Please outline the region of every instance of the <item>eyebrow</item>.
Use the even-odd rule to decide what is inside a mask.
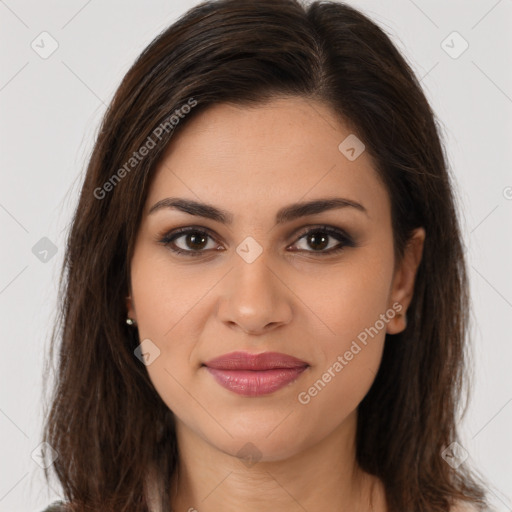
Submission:
[[[275,224],[281,224],[292,221],[299,218],[324,212],[330,210],[350,207],[368,215],[366,208],[359,203],[348,199],[335,197],[337,198],[322,198],[306,202],[299,202],[283,207],[276,213]],[[233,215],[229,212],[209,204],[201,203],[193,200],[169,197],[161,200],[154,204],[149,210],[148,216],[160,210],[168,208],[175,209],[191,215],[210,219],[226,225],[231,225],[233,222]]]

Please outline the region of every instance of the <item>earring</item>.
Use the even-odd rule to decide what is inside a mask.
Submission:
[[[135,324],[135,321],[129,317],[126,318],[126,323],[131,326]]]

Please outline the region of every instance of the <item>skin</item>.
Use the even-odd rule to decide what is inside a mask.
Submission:
[[[358,406],[370,388],[380,365],[386,333],[395,334],[405,329],[404,316],[394,316],[307,405],[298,402],[298,393],[306,391],[348,350],[359,335],[397,302],[406,310],[412,298],[415,276],[421,256],[426,231],[418,227],[400,263],[394,258],[390,200],[367,151],[351,162],[337,147],[352,132],[326,105],[301,98],[276,98],[253,108],[218,103],[193,118],[174,136],[152,179],[131,264],[131,290],[127,302],[128,316],[135,320],[141,340],[150,339],[161,352],[146,368],[163,402],[175,413],[180,454],[179,477],[172,499],[174,510],[209,512],[221,510],[268,511],[339,510],[380,512],[386,510],[382,483],[359,468],[354,454]],[[292,383],[274,393],[258,397],[243,397],[219,386],[202,364],[213,357],[238,350],[254,353],[269,351],[286,353],[307,362],[311,366]],[[275,212],[290,203],[342,196],[363,205],[367,213],[351,207],[332,209],[275,226]],[[186,225],[209,230],[210,237],[200,248],[204,253],[196,257],[175,254],[158,240],[166,233]],[[169,196],[209,203],[234,215],[231,226],[166,207],[149,215],[151,206]],[[321,250],[302,232],[323,224],[346,231],[357,244],[333,255],[321,255],[340,242],[331,236]],[[249,264],[235,250],[249,235],[261,245],[262,254]],[[185,235],[173,242],[184,250],[197,251],[198,244]],[[237,452],[249,442],[257,463],[251,465]]]

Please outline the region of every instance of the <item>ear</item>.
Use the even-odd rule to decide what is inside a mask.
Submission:
[[[409,306],[413,296],[415,279],[417,270],[422,258],[425,236],[425,230],[421,227],[414,230],[404,249],[403,258],[395,270],[388,307],[391,307],[394,303],[399,303],[402,307],[396,316],[388,322],[386,332],[389,334],[396,334],[403,331],[406,327],[406,311]]]
[[[128,296],[127,295],[126,300],[127,317],[132,319],[132,320],[136,321],[136,317],[135,310],[133,306],[133,301],[131,297],[132,296]]]

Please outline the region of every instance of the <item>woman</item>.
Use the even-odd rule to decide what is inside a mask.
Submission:
[[[107,112],[94,147],[69,236],[62,285],[61,327],[57,382],[43,437],[58,455],[52,464],[71,510],[154,511],[281,510],[338,510],[377,512],[486,510],[485,490],[464,460],[456,425],[460,396],[464,387],[468,297],[464,257],[451,184],[434,115],[413,72],[383,31],[361,13],[343,3],[315,2],[305,7],[295,0],[222,1],[199,4],[161,34],[145,49],[123,80]]]

